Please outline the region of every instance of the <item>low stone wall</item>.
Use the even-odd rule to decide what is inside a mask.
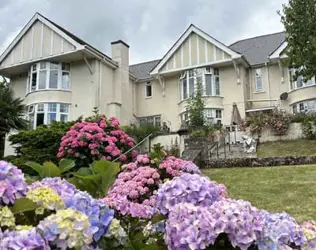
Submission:
[[[260,137],[257,136],[259,135],[251,135],[250,131],[247,128],[247,135],[249,135],[255,138],[259,138],[260,143],[269,142],[284,140],[295,140],[303,138],[303,132],[300,123],[291,123],[285,135],[276,135],[275,132],[274,132],[269,129],[264,129],[261,133]]]
[[[242,158],[220,159],[213,159],[206,161],[200,163],[200,168],[233,168],[256,167],[280,166],[295,165],[301,165],[316,164],[316,156],[289,156],[285,157],[270,157],[248,158]]]

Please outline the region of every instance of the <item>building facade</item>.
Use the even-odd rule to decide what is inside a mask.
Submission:
[[[205,115],[208,122],[231,125],[233,104],[236,104],[242,117],[253,112],[277,108],[291,112],[316,111],[316,91],[315,78],[305,82],[299,76],[295,82],[292,77],[295,72],[286,68],[284,61],[287,57],[283,52],[286,47],[285,36],[283,32],[242,40],[228,46],[223,44],[193,25],[188,28],[161,59],[133,65],[129,64],[129,46],[121,40],[112,43],[112,56],[108,56],[37,12],[0,57],[0,75],[10,79],[9,84],[17,96],[23,98],[27,108],[27,116],[34,128],[42,124],[49,124],[52,120],[63,121],[73,120],[81,116],[90,116],[94,107],[108,116],[116,116],[124,126],[131,123],[145,122],[167,127],[172,131],[178,131],[182,122],[188,119],[186,108],[188,98],[193,95],[198,83],[203,85],[203,98],[206,104]]]

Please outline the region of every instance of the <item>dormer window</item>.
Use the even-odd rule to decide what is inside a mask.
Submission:
[[[40,62],[31,66],[28,79],[27,86],[27,93],[39,90],[50,89],[54,89],[69,90],[70,86],[70,64],[68,63],[41,62]]]

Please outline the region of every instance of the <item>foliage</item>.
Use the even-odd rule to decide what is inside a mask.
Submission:
[[[5,135],[12,130],[18,130],[27,128],[28,124],[24,117],[24,115],[26,108],[23,104],[23,99],[15,97],[12,89],[8,87],[4,82],[0,82],[0,158],[4,156],[4,151]]]
[[[190,134],[191,136],[196,137],[207,137],[212,139],[213,138],[218,134],[222,133],[223,132],[222,125],[216,124],[211,124],[209,125],[205,125],[199,129],[193,130]]]
[[[316,0],[289,0],[289,2],[287,5],[283,5],[283,11],[281,14],[281,20],[284,25],[287,34],[286,39],[287,43],[288,43],[286,51],[289,60],[288,64],[297,70],[297,75],[302,75],[305,80],[310,79],[316,75],[316,70],[315,66],[316,62],[316,15]]]
[[[16,134],[12,134],[9,138],[10,143],[15,147],[16,157],[11,157],[5,159],[22,168],[25,162],[30,161],[41,163],[46,161],[50,161],[56,164],[58,163],[57,153],[61,139],[64,135],[70,128],[75,122],[74,121],[65,123],[61,122],[53,122],[48,126],[45,125],[37,127],[35,130],[27,130],[21,131]]]
[[[281,111],[274,110],[272,114],[268,114],[263,112],[257,112],[247,117],[239,123],[239,128],[244,131],[248,126],[249,128],[251,133],[260,135],[262,131],[264,128],[268,128],[272,130],[276,135],[282,135],[286,134],[287,131],[291,122],[292,122],[292,115],[285,112]]]
[[[145,124],[141,124],[137,125],[133,124],[129,126],[123,126],[122,129],[124,131],[130,136],[134,138],[135,142],[138,143],[145,139],[148,135],[152,134],[153,135],[149,138],[152,139],[157,135],[159,134],[160,130],[160,128],[153,125],[152,124],[144,123]]]
[[[59,158],[67,158],[75,160],[77,166],[86,166],[96,160],[120,160],[122,164],[138,154],[134,151],[131,153],[126,154],[134,145],[134,140],[123,131],[119,126],[119,121],[115,118],[108,119],[102,115],[93,122],[89,121],[75,123],[66,134],[62,137],[57,156]]]
[[[293,122],[300,122],[302,128],[303,134],[305,138],[315,140],[316,138],[316,114],[314,113],[298,113],[293,116]]]
[[[198,130],[204,127],[205,123],[204,113],[205,105],[204,101],[202,97],[203,90],[202,83],[201,81],[198,81],[194,95],[189,98],[188,102],[187,109],[189,120],[189,129],[192,130]]]

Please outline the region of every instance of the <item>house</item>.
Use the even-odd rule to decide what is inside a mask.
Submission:
[[[10,79],[10,85],[17,96],[24,98],[24,103],[28,106],[27,115],[33,127],[43,124],[49,124],[52,120],[63,121],[73,120],[82,115],[90,116],[94,107],[98,107],[100,113],[117,117],[123,125],[139,122],[147,122],[160,126],[164,125],[171,131],[178,131],[182,122],[188,119],[186,108],[188,99],[193,93],[198,82],[202,83],[206,106],[205,115],[210,122],[230,125],[234,103],[236,103],[242,117],[253,112],[277,108],[293,112],[298,112],[316,109],[316,91],[315,79],[305,82],[300,77],[294,82],[291,77],[294,71],[287,68],[284,63],[286,45],[284,32],[261,36],[238,41],[229,46],[225,45],[193,25],[190,25],[165,55],[161,59],[133,65],[129,64],[129,46],[121,40],[112,42],[112,56],[108,56],[37,12],[0,57],[0,75]]]

